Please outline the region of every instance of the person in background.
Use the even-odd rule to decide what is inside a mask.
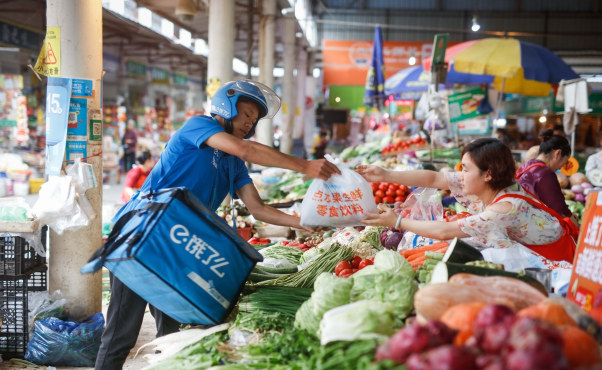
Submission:
[[[499,127],[496,131],[496,135],[497,139],[501,141],[508,147],[510,147],[511,143],[511,139],[510,137],[504,129],[500,128]]]
[[[134,122],[133,120],[129,120],[122,140],[123,150],[124,148],[123,164],[124,172],[128,172],[134,164],[136,157],[136,147],[138,139]]]
[[[563,125],[561,124],[555,124],[552,129],[553,131],[553,135],[560,136],[566,138],[566,134],[565,134]],[[540,136],[541,138],[541,133]]]
[[[325,154],[328,144],[327,132],[323,129],[320,133],[319,137],[314,147],[314,159],[323,159],[326,153]]]
[[[369,182],[385,182],[405,185],[412,187],[426,187],[446,190],[449,189],[458,202],[468,209],[471,216],[453,222],[412,220],[397,214],[387,205],[379,205],[381,214],[367,213],[368,218],[362,221],[364,225],[393,227],[406,230],[427,238],[442,240],[469,237],[488,248],[508,248],[522,245],[553,261],[567,261],[572,264],[576,247],[571,233],[577,227],[563,219],[547,206],[524,190],[514,177],[515,169],[515,161],[509,148],[497,139],[491,138],[482,138],[471,142],[462,151],[462,171],[441,173],[425,170],[403,171],[391,171],[375,166],[359,165],[356,171]]]
[[[585,168],[586,176],[589,176],[588,172],[589,172],[593,169],[602,169],[602,152],[598,152],[589,156],[587,160]],[[602,140],[600,140],[600,144],[602,147]]]
[[[558,213],[564,218],[569,218],[577,225],[579,220],[572,213],[567,206],[555,172],[566,164],[571,154],[571,148],[569,142],[565,137],[553,134],[553,130],[549,129],[544,131],[539,135],[542,140],[537,158],[528,161],[516,171],[516,178],[523,188],[530,192],[534,195],[546,205]]]
[[[139,154],[136,159],[138,166],[133,167],[127,174],[121,197],[121,200],[124,204],[127,203],[135,192],[141,189],[150,172],[155,165],[155,161],[150,152],[144,151]]]

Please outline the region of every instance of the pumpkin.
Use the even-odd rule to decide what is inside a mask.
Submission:
[[[559,328],[562,334],[564,342],[563,348],[563,352],[569,363],[569,367],[573,369],[592,366],[599,365],[602,360],[600,349],[596,340],[586,332],[577,327],[571,326],[564,326]]]
[[[577,185],[581,185],[582,183],[587,182],[587,178],[586,178],[585,174],[581,173],[575,173],[569,177],[569,182],[571,186]]]
[[[578,162],[574,157],[570,157],[566,164],[561,168],[561,172],[567,176],[570,176],[578,172],[579,167],[579,163]]]
[[[473,330],[473,324],[478,313],[482,308],[486,306],[486,303],[480,302],[469,302],[455,305],[447,309],[443,314],[440,320],[449,327],[459,331],[454,340],[454,344],[460,346],[465,344],[468,339],[472,336]]]
[[[556,175],[561,188],[562,189],[567,188],[569,184],[569,180],[567,176],[561,173],[557,173]]]
[[[564,307],[560,304],[547,301],[542,301],[536,305],[530,306],[518,311],[517,316],[522,317],[526,317],[543,320],[558,326],[578,326],[574,320],[566,311]]]
[[[455,165],[455,171],[460,172],[462,171],[462,164],[463,163],[459,162]]]

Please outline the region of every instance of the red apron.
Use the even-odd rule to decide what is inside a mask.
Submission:
[[[566,261],[570,263],[573,263],[576,247],[575,242],[571,235],[575,233],[575,229],[578,236],[579,230],[571,221],[567,221],[561,217],[558,213],[544,204],[534,196],[534,199],[521,195],[515,194],[504,194],[497,199],[491,204],[494,204],[505,198],[516,198],[521,199],[557,218],[564,231],[563,235],[556,241],[550,244],[532,245],[521,243],[522,244],[546,258],[555,261]]]
[[[579,234],[579,229],[572,221],[570,217],[566,217],[562,219],[569,224],[568,228],[569,227],[571,235],[574,240],[578,240]],[[535,166],[545,166],[545,164],[541,163],[534,163],[529,166],[522,171],[523,172],[518,173],[518,169],[515,178],[517,180],[519,180],[526,171]],[[538,200],[539,200],[538,197],[525,188],[523,187],[524,190],[534,198]]]

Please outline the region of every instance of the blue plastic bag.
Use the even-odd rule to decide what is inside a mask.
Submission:
[[[102,313],[97,313],[79,324],[71,321],[63,321],[54,317],[35,321],[33,338],[28,344],[25,356],[26,360],[39,365],[94,367],[101,342],[101,336],[103,332],[105,321]]]

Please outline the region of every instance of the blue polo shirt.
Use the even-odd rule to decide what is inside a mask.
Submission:
[[[209,116],[196,116],[187,121],[172,137],[167,144],[163,153],[141,188],[141,192],[174,187],[185,187],[195,194],[199,199],[213,211],[217,209],[230,190],[229,174],[229,167],[230,159],[221,151],[208,146],[205,142],[211,136],[224,130],[218,122]],[[233,162],[235,166],[234,190],[235,192],[243,186],[252,182],[244,163],[239,157],[233,157]]]

